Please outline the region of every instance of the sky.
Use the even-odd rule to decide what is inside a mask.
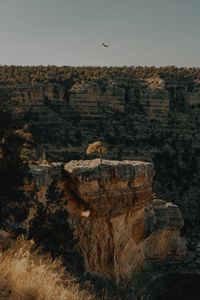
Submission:
[[[81,66],[85,65],[106,66],[164,66],[171,65],[191,67],[200,67],[200,0],[0,0],[0,65],[62,65]],[[102,46],[102,41],[111,45],[107,48]]]

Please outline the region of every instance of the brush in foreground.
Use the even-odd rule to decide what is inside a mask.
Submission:
[[[30,251],[33,245],[33,241],[18,241],[13,244],[11,248],[5,251],[0,252],[0,299],[3,300],[95,300],[95,297],[85,290],[81,290],[79,286],[69,274],[66,274],[58,261],[53,261],[49,258],[39,256],[36,252]]]

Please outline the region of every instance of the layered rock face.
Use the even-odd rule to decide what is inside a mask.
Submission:
[[[97,138],[101,139],[109,145],[112,145],[113,151],[109,158],[115,159],[152,158],[151,149],[141,151],[137,149],[133,150],[134,141],[138,145],[137,141],[142,142],[145,147],[150,143],[158,144],[154,135],[160,135],[158,128],[154,128],[154,122],[163,122],[162,135],[174,130],[178,136],[182,124],[174,126],[174,119],[172,126],[167,123],[169,115],[177,108],[183,109],[185,107],[189,108],[195,106],[195,111],[198,107],[199,99],[200,81],[183,75],[181,77],[168,74],[156,75],[152,77],[144,77],[127,75],[115,76],[111,72],[110,76],[104,80],[97,80],[83,81],[74,77],[58,82],[54,81],[50,82],[47,81],[8,85],[4,84],[2,89],[8,89],[11,93],[11,103],[17,112],[24,114],[31,131],[40,144],[43,144],[48,157],[53,157],[54,161],[61,158],[64,162],[73,159],[77,159],[84,158],[84,150],[88,143]],[[176,117],[187,123],[187,114],[179,115],[179,110]],[[190,131],[188,125],[186,131]],[[144,136],[143,140],[140,136]]]
[[[108,149],[113,149],[107,153],[106,159],[132,159],[153,161],[156,169],[155,189],[159,197],[169,200],[173,199],[175,203],[179,205],[183,211],[186,224],[189,228],[199,222],[200,207],[199,203],[200,155],[200,141],[199,136],[200,124],[199,120],[200,108],[199,103],[200,75],[198,70],[193,70],[168,68],[164,69],[150,68],[139,69],[123,68],[116,72],[115,68],[108,69],[94,68],[91,72],[81,69],[75,73],[75,68],[61,76],[56,73],[49,75],[49,70],[44,68],[40,79],[30,71],[30,79],[36,76],[37,80],[31,82],[23,71],[19,71],[21,79],[15,83],[12,79],[12,73],[6,72],[6,78],[0,88],[8,89],[11,93],[11,102],[17,112],[23,115],[28,128],[32,133],[35,143],[33,149],[24,151],[27,160],[33,160],[40,159],[44,150],[48,159],[55,161],[69,161],[73,159],[86,159],[85,149],[89,143],[99,140],[103,142]],[[55,72],[62,73],[62,69],[57,68]]]
[[[180,91],[180,82],[178,81],[174,83],[172,87],[159,77],[143,80],[123,76],[121,77],[117,77],[103,85],[94,82],[80,83],[78,82],[70,87],[64,83],[45,83],[19,84],[11,86],[4,86],[12,91],[12,103],[18,112],[22,112],[31,109],[35,112],[40,108],[42,114],[42,109],[48,105],[52,105],[57,108],[58,113],[61,110],[72,112],[71,108],[79,114],[82,122],[91,122],[98,119],[103,110],[121,112],[125,112],[127,108],[131,108],[137,111],[138,110],[137,106],[140,105],[151,119],[162,119],[167,116],[171,106],[173,106],[173,102],[176,97],[179,97]],[[198,105],[198,86],[194,93],[188,93],[184,87],[184,93],[187,97],[188,104],[189,103]]]
[[[184,244],[180,237],[180,229],[183,225],[183,220],[182,215],[178,207],[170,203],[160,200],[155,200],[152,190],[152,180],[154,173],[153,164],[137,161],[105,161],[100,165],[98,160],[90,161],[73,161],[65,165],[65,170],[68,175],[67,186],[74,198],[82,200],[82,205],[80,211],[73,211],[71,214],[71,219],[80,250],[85,260],[85,264],[88,271],[111,277],[118,281],[127,281],[141,266],[145,260],[153,259],[162,260],[168,255],[172,255],[178,257],[182,255],[184,251]],[[75,201],[69,198],[68,209],[70,211],[71,203]],[[85,216],[81,213],[85,211],[90,212]]]
[[[36,194],[38,201],[45,203],[46,199],[46,191],[51,182],[56,180],[57,185],[64,195],[63,207],[69,212],[69,220],[78,244],[78,247],[84,259],[87,271],[102,276],[110,277],[118,282],[128,282],[141,268],[144,262],[151,260],[162,261],[169,255],[176,258],[181,257],[185,251],[185,245],[180,236],[180,230],[183,225],[183,218],[181,212],[177,206],[159,199],[155,199],[152,189],[152,181],[154,174],[153,164],[147,162],[137,161],[117,161],[103,160],[102,164],[97,160],[89,160],[72,161],[66,164],[58,163],[54,163],[50,165],[44,165],[40,164],[31,166],[32,179],[34,181],[37,192]],[[34,213],[30,211],[29,221]],[[64,204],[66,199],[68,204]]]
[[[187,126],[187,112],[180,115],[179,111],[176,112],[177,116],[171,125],[167,123],[169,116],[176,108],[183,110],[185,106],[189,112],[190,107],[195,107],[195,111],[198,109],[200,84],[198,79],[193,80],[189,77],[181,77],[170,75],[156,76],[143,78],[126,75],[114,76],[111,73],[109,78],[101,82],[101,80],[91,80],[86,82],[79,80],[75,77],[61,82],[48,82],[48,81],[9,85],[4,84],[2,89],[8,89],[11,93],[11,103],[16,111],[25,115],[25,118],[34,137],[39,143],[44,145],[48,157],[53,157],[54,160],[62,159],[63,161],[84,158],[84,150],[88,143],[98,138],[102,140],[113,148],[112,154],[107,158],[116,159],[151,159],[151,149],[140,151],[137,146],[141,143],[146,147],[153,143],[155,147],[159,142],[155,137],[162,138],[162,135],[179,135],[182,128],[182,124],[173,125],[179,118],[186,123],[186,131],[190,132],[190,127]],[[154,128],[157,121],[162,123],[162,132],[160,133],[158,128]],[[132,147],[134,145],[136,149]]]
[[[183,101],[191,105],[199,105],[199,95],[200,83],[199,78],[192,82],[190,78],[183,78],[175,77],[170,79],[159,76],[159,75],[145,78],[126,76],[122,75],[117,77],[112,77],[101,83],[93,81],[83,82],[74,79],[74,83],[66,81],[60,82],[38,82],[10,85],[3,85],[3,89],[8,88],[12,93],[11,101],[14,106],[18,111],[25,111],[31,107],[35,110],[51,104],[57,107],[57,112],[64,109],[65,112],[72,109],[78,113],[82,121],[92,122],[92,120],[98,120],[99,115],[102,114],[102,110],[124,112],[128,109],[138,111],[138,104],[144,110],[150,119],[165,119],[172,108]]]
[[[91,117],[98,117],[99,111],[100,106],[105,106],[109,107],[114,110],[123,112],[125,109],[125,90],[119,87],[116,83],[112,82],[112,84],[108,84],[106,88],[103,88],[99,85],[92,82],[82,85],[76,84],[71,88],[70,93],[70,105],[75,108],[79,112],[83,118],[88,119]]]

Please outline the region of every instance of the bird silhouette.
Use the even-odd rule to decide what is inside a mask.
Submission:
[[[103,46],[107,48],[108,46],[109,48],[109,45],[104,43],[102,43]]]

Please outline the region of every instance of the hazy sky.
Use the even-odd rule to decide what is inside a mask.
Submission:
[[[154,65],[200,66],[200,0],[0,0],[0,64],[31,65],[92,65],[146,65],[150,66]],[[110,43],[110,48],[104,48],[100,42]]]

